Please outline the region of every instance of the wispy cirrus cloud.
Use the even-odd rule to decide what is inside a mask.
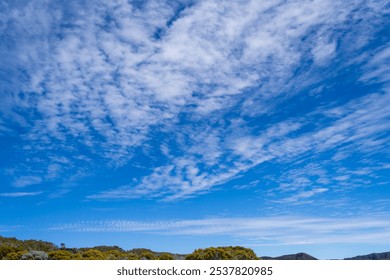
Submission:
[[[188,154],[184,156],[175,158],[170,165],[156,168],[152,174],[143,178],[139,184],[127,185],[116,189],[103,192],[88,197],[94,199],[109,199],[132,198],[148,196],[164,197],[168,200],[183,198],[209,191],[211,187],[222,184],[263,163],[271,161],[282,162],[293,162],[301,156],[307,154],[316,156],[331,151],[343,151],[345,158],[357,154],[356,148],[361,153],[380,152],[388,146],[388,140],[389,123],[385,121],[390,117],[389,107],[381,106],[389,100],[389,94],[378,95],[372,94],[338,107],[321,112],[325,125],[318,125],[317,129],[293,135],[298,131],[308,125],[314,125],[309,120],[295,120],[279,123],[256,135],[252,132],[240,135],[235,128],[232,135],[225,135],[225,141],[221,142],[222,136],[214,137],[218,147],[222,147],[223,152],[218,153],[213,163],[202,169],[202,164],[208,161],[200,161],[195,158],[203,156],[207,157],[209,151],[208,146],[202,146],[204,152]],[[327,175],[326,167],[330,163],[324,161],[324,166],[313,168],[313,164],[300,168],[301,177],[297,175],[295,170],[290,171],[289,182],[282,182],[284,175],[278,179],[281,189],[293,191],[292,196],[286,200],[291,202],[325,192],[334,187],[337,192],[339,187],[344,186],[348,189],[359,186],[365,185],[370,181],[360,179],[361,175],[368,175],[374,172],[374,169],[363,168],[364,174],[360,174],[353,171],[340,170],[340,175],[348,176],[348,182],[342,183],[341,177]],[[211,154],[215,154],[213,145],[209,145]],[[226,159],[233,160],[234,164],[226,164]],[[309,179],[308,176],[316,176],[315,180]]]
[[[301,37],[311,35],[313,41],[332,31],[335,26],[347,20],[347,15],[351,8],[347,6],[336,7],[325,1],[282,4],[277,1],[262,2],[250,1],[244,5],[203,1],[181,12],[180,16],[169,27],[164,25],[174,16],[175,10],[167,4],[150,1],[140,10],[124,0],[114,4],[104,4],[105,8],[92,6],[90,15],[77,19],[72,29],[62,29],[63,38],[54,41],[54,50],[48,53],[51,63],[38,69],[33,77],[43,77],[35,91],[45,91],[45,95],[38,99],[37,107],[46,120],[38,124],[40,131],[61,139],[64,132],[80,137],[88,146],[92,132],[96,131],[114,147],[122,148],[117,154],[142,143],[152,125],[161,124],[176,117],[186,104],[193,104],[205,113],[205,107],[217,106],[213,111],[227,105],[231,99],[228,93],[240,94],[248,87],[258,86],[259,81],[273,79],[276,83],[264,83],[269,86],[291,78],[292,73],[305,54],[304,50],[311,48],[311,43],[307,45],[299,43]],[[165,28],[164,36],[157,40],[154,36],[157,28]],[[324,26],[313,35],[310,28],[319,24]],[[112,21],[104,21],[105,12],[109,14]],[[271,90],[273,99],[280,89]],[[264,18],[264,11],[275,10]],[[259,71],[247,71],[254,68]],[[271,23],[267,18],[273,18]]]
[[[0,119],[0,136],[7,135],[13,133],[13,130],[7,126],[7,125],[4,121]]]
[[[21,187],[27,187],[25,186],[35,185],[40,183],[43,181],[41,177],[37,176],[23,176],[18,178],[13,182],[13,186],[16,187],[20,188]]]
[[[14,38],[20,35],[26,40],[19,40],[10,65],[15,68],[25,64],[24,94],[17,94],[11,90],[19,82],[11,81],[8,90],[17,106],[32,109],[29,131],[22,136],[29,144],[24,147],[28,163],[39,164],[39,173],[16,179],[13,185],[22,187],[61,177],[65,173],[98,162],[113,168],[131,164],[131,159],[139,153],[152,157],[155,153],[163,156],[146,167],[151,173],[130,184],[89,195],[89,199],[107,199],[153,197],[169,200],[186,198],[206,192],[216,186],[230,181],[257,166],[270,161],[288,162],[309,153],[317,155],[339,147],[347,158],[356,146],[365,151],[376,151],[387,144],[384,133],[388,128],[388,109],[379,104],[389,100],[388,92],[377,92],[344,104],[330,104],[326,110],[309,110],[324,122],[315,124],[314,118],[297,112],[289,117],[278,116],[285,101],[299,96],[304,100],[312,98],[301,93],[306,89],[315,86],[345,66],[336,57],[352,57],[356,46],[342,40],[347,30],[352,29],[355,35],[354,41],[368,42],[371,34],[358,30],[376,30],[368,22],[385,10],[385,4],[377,1],[356,1],[345,3],[329,1],[247,1],[240,3],[217,1],[195,1],[189,5],[159,1],[149,1],[139,4],[126,1],[82,3],[50,6],[48,2],[40,4],[33,1],[25,7],[8,5],[3,20],[7,36]],[[357,65],[371,74],[361,75],[362,83],[372,83],[372,73],[382,81],[386,78],[382,64],[388,53],[384,47],[376,54],[370,53],[374,58],[370,65]],[[329,186],[321,186],[317,189],[305,189],[291,196],[305,198]],[[65,162],[55,155],[58,150],[64,151]],[[36,10],[43,14],[39,21],[34,20]],[[318,69],[329,69],[318,74]],[[9,70],[4,62],[1,66]]]
[[[5,225],[0,225],[0,232],[12,232],[17,230],[23,227],[24,226],[18,225],[11,225],[13,226]]]
[[[388,217],[361,217],[339,218],[318,218],[285,216],[285,217],[220,218],[210,219],[188,220],[165,220],[149,222],[143,221],[119,220],[110,220],[88,221],[66,224],[61,224],[48,228],[53,231],[76,232],[140,232],[154,234],[161,234],[177,236],[222,236],[239,237],[243,244],[249,242],[265,245],[317,244],[352,243],[363,243],[386,244],[389,242],[390,225]]]
[[[27,197],[36,196],[42,194],[42,192],[13,192],[11,193],[0,193],[0,197]]]
[[[389,87],[390,75],[390,70],[389,66],[390,58],[390,45],[387,44],[371,57],[369,62],[365,66],[366,70],[364,75],[362,76],[361,80],[365,82],[378,83],[385,83],[386,86]]]

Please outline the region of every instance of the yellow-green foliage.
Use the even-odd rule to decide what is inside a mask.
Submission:
[[[151,253],[147,252],[146,253],[142,253],[140,257],[140,259],[147,260],[153,260],[157,259],[155,255]]]
[[[154,260],[157,259],[157,255],[152,251],[150,249],[138,248],[137,249],[133,249],[127,252],[130,254],[134,254],[136,257],[136,259],[150,260]]]
[[[158,258],[160,260],[174,260],[174,258],[172,254],[166,253],[161,254]]]
[[[102,252],[114,251],[125,252],[123,249],[117,246],[106,246],[102,245],[104,246],[96,246],[90,249],[94,249],[99,251]]]
[[[133,253],[126,253],[128,261],[129,260],[139,260],[140,258],[140,257]]]
[[[104,252],[105,259],[110,260],[126,260],[128,259],[128,255],[126,253],[118,251],[119,250],[111,250]]]
[[[13,247],[8,245],[2,245],[4,246],[0,246],[0,259],[3,259],[4,258],[10,253],[16,252],[16,248]]]
[[[238,246],[234,247],[230,246],[228,247],[211,247],[204,249],[196,249],[193,253],[186,256],[186,260],[255,260],[259,259],[254,252],[250,249]]]
[[[6,260],[21,260],[22,256],[28,252],[26,251],[15,251],[17,252],[12,252],[6,255],[3,259]]]
[[[1,259],[5,260],[20,260],[22,255],[24,254],[13,252],[10,253],[6,255],[6,256]]]
[[[53,251],[58,250],[58,247],[54,244],[50,242],[47,242],[39,240],[25,240],[27,241],[23,241],[23,247],[29,250],[30,251],[38,251],[49,252]]]
[[[48,253],[50,261],[51,260],[70,260],[75,259],[75,254],[72,254],[71,252],[63,250],[56,250],[58,251],[53,251]]]
[[[104,254],[101,252],[97,250],[93,249],[88,249],[90,250],[84,251],[81,255],[82,259],[89,260],[104,260],[105,258]]]
[[[38,251],[49,252],[53,251],[58,250],[58,247],[54,244],[53,243],[39,240],[24,240],[26,241],[19,240],[15,238],[11,238],[1,237],[0,235],[0,247],[7,246],[11,247],[16,249],[16,251],[23,251],[21,250],[30,251]]]
[[[29,259],[47,259],[47,257],[51,260],[164,260],[183,259],[185,255],[176,255],[166,252],[155,252],[149,249],[141,248],[126,251],[117,246],[97,246],[90,248],[66,248],[64,243],[61,244],[60,248],[52,243],[38,240],[27,240],[23,241],[15,238],[0,237],[0,259],[12,260]],[[191,260],[254,260],[259,259],[254,252],[250,249],[238,246],[231,247],[211,247],[203,249],[198,249],[184,258]]]
[[[8,245],[1,245],[0,243],[0,261],[1,259],[6,260],[20,260],[22,256],[23,255],[27,253],[28,253],[28,251],[23,249],[20,245],[20,244],[15,243],[16,244],[9,243],[5,243]]]
[[[81,254],[82,253],[77,252],[79,253],[74,253],[73,255],[73,259],[76,260],[83,260],[83,258]]]

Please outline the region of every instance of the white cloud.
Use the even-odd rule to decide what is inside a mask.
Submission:
[[[325,43],[320,41],[318,44],[312,51],[315,63],[321,65],[328,64],[330,59],[335,55],[336,48],[336,44],[335,42]]]
[[[388,43],[386,46],[378,50],[376,54],[369,58],[369,62],[365,65],[366,69],[365,74],[361,78],[362,81],[373,83],[385,83],[388,89],[390,88],[389,84],[390,78],[390,67],[388,66],[390,62],[390,46]]]
[[[15,187],[24,187],[32,185],[35,185],[40,183],[43,181],[41,177],[37,176],[22,176],[20,177],[15,179],[12,185]]]
[[[246,135],[236,135],[236,130],[230,135],[225,137],[224,143],[220,140],[219,145],[229,145],[223,147],[225,152],[217,152],[217,161],[202,161],[201,164],[210,163],[204,168],[196,158],[197,154],[188,154],[172,159],[171,164],[157,168],[150,175],[143,178],[140,183],[125,186],[90,196],[91,199],[134,198],[145,196],[151,196],[171,200],[190,197],[194,195],[210,191],[212,187],[220,185],[233,179],[254,167],[269,161],[292,162],[298,157],[306,153],[315,154],[322,153],[343,146],[345,157],[356,153],[356,147],[359,147],[359,152],[364,153],[380,150],[387,145],[385,132],[390,129],[389,124],[384,120],[390,116],[390,111],[387,107],[382,105],[390,96],[389,94],[380,95],[372,94],[350,102],[335,109],[339,115],[337,120],[315,130],[299,134],[295,137],[290,135],[310,124],[308,120],[304,123],[300,121],[289,121],[272,126],[258,136],[247,133]],[[316,181],[307,179],[306,175],[311,173],[306,168],[302,168],[302,175],[290,177],[290,181],[281,184],[281,190],[298,191],[285,201],[288,202],[295,202],[301,199],[305,199],[328,191],[331,182],[347,180],[344,173],[333,179],[321,169],[314,168],[312,175],[316,176]],[[354,186],[362,186],[370,181],[358,179],[349,179],[349,187],[338,182],[337,185],[350,189]],[[198,152],[202,149],[201,155],[215,152],[213,145],[209,146],[199,143],[199,148],[190,150]],[[301,188],[318,183],[322,184],[321,188],[310,190],[305,190]],[[226,163],[227,158],[233,160],[232,164]],[[321,115],[330,115],[326,109]],[[214,139],[222,139],[223,135],[218,135]],[[375,146],[370,145],[370,141],[375,141]],[[196,173],[187,172],[196,169]]]
[[[300,129],[306,123],[294,122],[281,123],[269,129],[279,133],[274,135],[268,131],[257,137],[249,134],[242,136],[234,135],[233,150],[236,154],[241,156],[241,161],[236,162],[229,170],[224,173],[229,179],[228,180],[232,179],[241,172],[246,171],[253,167],[265,161],[274,160],[285,161],[289,159],[293,159],[297,156],[308,152],[312,153],[325,152],[336,148],[344,152],[344,158],[357,153],[368,153],[383,150],[387,142],[385,133],[389,130],[387,119],[390,113],[387,107],[381,104],[388,104],[389,94],[372,94],[331,110],[338,112],[338,117],[335,121],[308,133],[304,133],[297,137],[288,137],[289,133]],[[208,190],[212,184],[223,183],[226,177],[222,175],[223,180],[219,180],[220,174],[206,177],[216,179],[211,181],[203,180],[205,186],[200,190]],[[350,179],[348,187],[366,185],[369,181],[357,179]],[[318,182],[327,185],[331,182],[330,177],[321,177]],[[308,197],[297,194],[293,198],[303,198]],[[291,184],[296,188],[301,184],[298,182]],[[203,146],[205,155],[208,151],[207,146]],[[331,117],[327,111],[320,113],[322,114]],[[343,178],[347,178],[345,175],[332,179]],[[305,194],[314,194],[312,190]],[[322,187],[321,190],[329,190]],[[193,188],[194,191],[200,188]],[[283,127],[288,128],[284,131]],[[310,180],[306,183],[312,183]],[[188,182],[182,181],[183,184]]]
[[[0,196],[3,197],[25,197],[36,196],[42,194],[42,192],[14,192],[10,193],[0,193]]]
[[[148,222],[142,221],[120,220],[110,220],[88,221],[66,224],[62,224],[51,227],[49,230],[71,232],[138,232],[184,236],[197,236],[201,235],[210,236],[222,236],[239,237],[243,244],[249,241],[258,243],[263,245],[270,244],[276,245],[307,244],[357,243],[386,244],[390,241],[390,223],[388,217],[361,217],[339,218],[319,218],[284,216],[285,217],[239,218],[225,218],[190,220],[167,220]]]
[[[3,120],[0,119],[0,136],[5,135],[12,134],[14,131],[5,124]]]
[[[323,193],[328,191],[330,189],[324,188],[314,188],[310,190],[305,190],[301,191],[294,195],[285,199],[283,199],[277,202],[286,203],[292,203],[301,202],[301,201],[306,199],[311,198],[316,195],[319,194]]]
[[[38,99],[38,108],[46,120],[35,130],[63,139],[64,130],[88,144],[118,146],[124,157],[129,156],[129,149],[143,144],[151,127],[176,117],[185,104],[194,103],[200,112],[212,112],[228,104],[230,94],[241,94],[246,88],[257,85],[259,81],[271,79],[278,83],[291,76],[294,67],[300,63],[302,56],[298,39],[308,34],[310,27],[320,24],[332,25],[343,22],[350,7],[333,5],[326,1],[282,4],[277,1],[250,1],[244,5],[228,2],[202,1],[184,11],[171,27],[166,29],[161,40],[154,39],[153,34],[157,28],[161,28],[172,15],[172,9],[164,3],[150,2],[141,12],[123,0],[115,4],[103,4],[116,24],[104,22],[102,9],[91,6],[89,12],[78,19],[73,29],[63,31],[63,39],[56,41],[50,53],[50,62],[34,74],[35,81],[38,76],[44,78],[40,83],[45,93],[43,97]],[[90,142],[90,135],[94,130],[107,141],[103,143]],[[194,92],[200,92],[200,100],[192,97]],[[278,90],[270,88],[274,97]],[[109,151],[105,157],[113,156]]]
[[[209,191],[213,187],[229,181],[254,167],[271,160],[287,161],[309,151],[322,152],[330,148],[357,143],[365,150],[384,145],[384,139],[376,136],[389,127],[382,121],[388,114],[386,107],[380,106],[377,99],[388,100],[388,94],[372,95],[336,109],[341,112],[335,120],[328,116],[329,123],[297,135],[310,121],[300,117],[277,121],[266,126],[250,127],[244,117],[271,115],[275,106],[323,78],[312,74],[318,65],[323,66],[338,54],[337,31],[341,27],[348,29],[351,16],[369,18],[381,11],[384,5],[375,1],[359,1],[339,2],[319,0],[311,1],[247,1],[238,3],[222,1],[199,1],[183,10],[173,23],[167,24],[175,15],[175,4],[159,1],[147,1],[139,8],[125,0],[121,1],[71,5],[72,13],[63,8],[56,7],[54,14],[48,10],[53,8],[48,3],[40,4],[33,1],[25,8],[12,8],[8,13],[17,25],[14,35],[22,36],[14,64],[25,64],[29,80],[26,92],[35,92],[17,101],[25,107],[33,107],[39,117],[33,121],[32,128],[27,137],[36,152],[48,153],[48,147],[68,151],[70,162],[58,162],[49,154],[45,174],[20,177],[13,184],[20,187],[40,183],[42,178],[53,179],[62,175],[61,170],[80,162],[76,158],[83,149],[89,150],[84,156],[89,165],[87,154],[99,157],[105,165],[121,166],[129,163],[137,148],[146,148],[152,140],[157,141],[167,159],[153,167],[150,175],[140,179],[137,183],[89,196],[91,198],[130,198],[142,196],[153,196],[168,199],[178,199]],[[240,113],[226,121],[224,112],[237,107]],[[388,53],[384,50],[372,60],[382,62]],[[167,139],[152,139],[156,133],[164,133]],[[184,116],[191,124],[179,121]],[[20,35],[27,30],[32,30],[25,36]],[[306,71],[297,71],[302,66]],[[38,21],[35,10],[39,10]],[[73,16],[63,16],[67,12]]]

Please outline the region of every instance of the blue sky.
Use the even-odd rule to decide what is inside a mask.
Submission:
[[[390,8],[386,1],[363,0],[337,1],[326,0],[270,1],[132,1],[2,1],[0,5],[0,214],[0,235],[39,239],[69,246],[118,245],[126,249],[145,247],[155,250],[188,253],[199,247],[238,245],[250,247],[259,255],[273,256],[303,251],[320,258],[338,258],[390,250],[389,130],[390,126]]]

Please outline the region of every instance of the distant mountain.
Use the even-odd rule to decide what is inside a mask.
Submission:
[[[374,253],[366,255],[360,255],[355,257],[347,258],[343,259],[346,260],[390,260],[390,252],[384,252],[380,253]]]
[[[275,257],[262,256],[261,259],[264,260],[316,260],[316,258],[312,256],[305,253],[299,253],[295,254],[292,254]],[[390,260],[390,252],[384,252],[380,253],[373,253],[366,255],[361,255],[353,257],[348,258],[344,258],[344,260]]]
[[[301,253],[294,254],[284,255],[277,257],[266,257],[268,256],[261,257],[261,259],[266,260],[317,260],[316,258],[310,255],[301,252]]]

